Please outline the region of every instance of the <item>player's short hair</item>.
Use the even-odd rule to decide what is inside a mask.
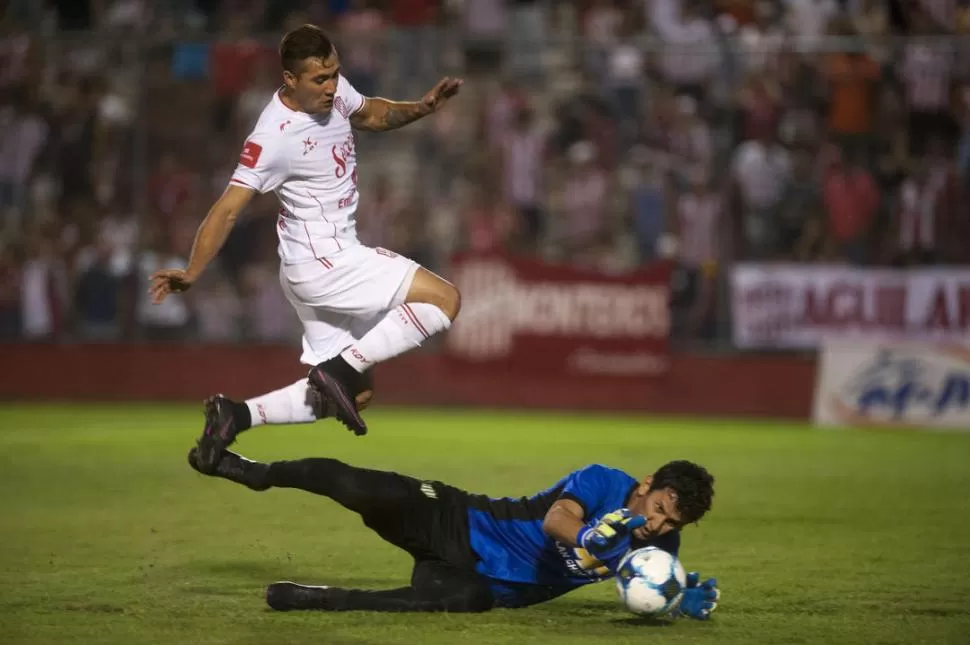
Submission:
[[[710,510],[712,503],[714,478],[704,467],[686,460],[676,460],[665,464],[653,474],[651,483],[650,490],[672,489],[677,497],[677,508],[684,524],[696,522]]]
[[[301,70],[301,64],[303,60],[313,57],[325,59],[333,52],[333,45],[330,39],[323,30],[313,24],[305,24],[286,33],[281,41],[279,51],[282,68],[297,76]]]

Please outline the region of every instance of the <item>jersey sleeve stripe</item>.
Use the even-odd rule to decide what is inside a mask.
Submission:
[[[584,517],[588,511],[587,507],[585,502],[577,496],[569,492],[564,492],[560,494],[559,499],[567,499],[579,504],[583,511]]]
[[[252,190],[256,190],[255,188],[244,182],[234,177],[230,179],[230,183],[235,184],[237,184],[250,189]]]

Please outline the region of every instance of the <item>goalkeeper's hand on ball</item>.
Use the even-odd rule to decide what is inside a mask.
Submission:
[[[584,526],[578,533],[576,539],[577,545],[586,550],[589,554],[605,564],[613,570],[621,558],[629,548],[631,531],[646,524],[646,518],[639,515],[632,515],[628,509],[623,508],[604,515],[594,526]]]
[[[698,620],[707,620],[717,607],[720,595],[716,579],[710,578],[701,583],[699,573],[692,572],[687,575],[687,585],[682,599],[677,609],[672,614],[676,616],[685,615]]]

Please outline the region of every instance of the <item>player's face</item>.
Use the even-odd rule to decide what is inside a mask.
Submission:
[[[647,520],[645,525],[634,530],[634,538],[641,540],[645,540],[665,534],[682,526],[681,516],[677,507],[677,495],[671,488],[649,491],[650,480],[649,476],[635,491],[629,504],[631,512],[644,516]]]
[[[326,59],[311,57],[303,60],[299,74],[295,75],[284,71],[284,82],[292,99],[298,106],[301,111],[311,114],[317,114],[326,115],[332,108],[340,71],[340,63],[336,52],[332,52]]]

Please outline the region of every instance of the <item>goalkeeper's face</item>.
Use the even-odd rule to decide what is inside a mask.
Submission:
[[[673,489],[669,488],[650,490],[650,485],[652,478],[648,477],[635,489],[627,506],[632,513],[644,516],[647,520],[646,524],[634,530],[633,536],[639,540],[647,540],[680,528],[683,524],[680,513],[677,507],[677,496]]]

